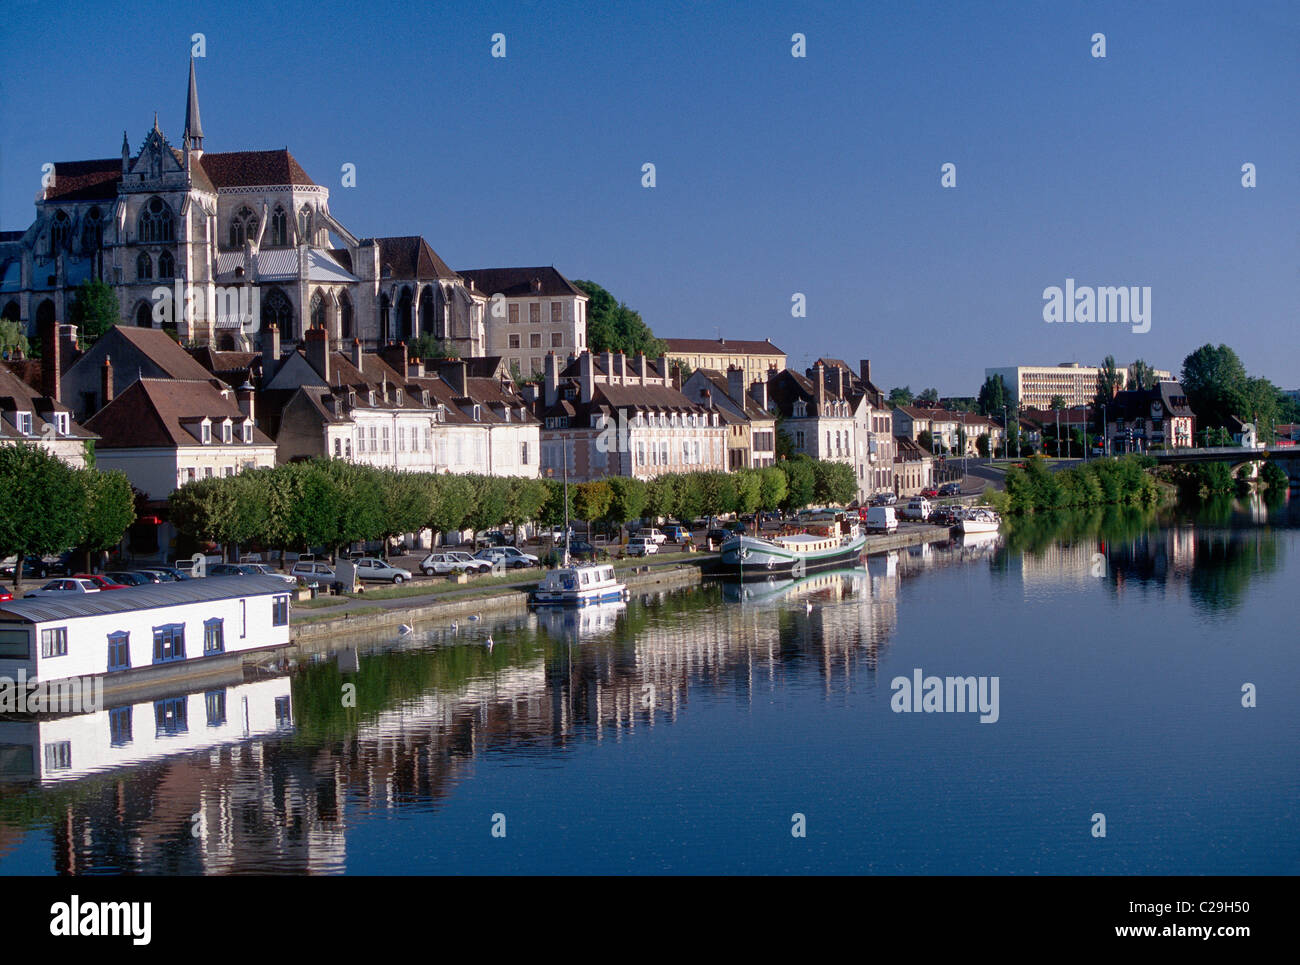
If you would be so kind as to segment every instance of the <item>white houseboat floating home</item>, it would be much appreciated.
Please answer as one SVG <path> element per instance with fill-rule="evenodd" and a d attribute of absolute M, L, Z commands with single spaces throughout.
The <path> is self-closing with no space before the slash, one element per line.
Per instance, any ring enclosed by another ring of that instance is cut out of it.
<path fill-rule="evenodd" d="M 247 576 L 239 577 L 212 577 L 83 594 L 15 600 L 0 604 L 0 677 L 15 679 L 21 670 L 27 680 L 41 682 L 99 675 L 168 676 L 202 670 L 198 665 L 229 655 L 288 645 L 290 588 L 277 576 Z"/>
<path fill-rule="evenodd" d="M 537 604 L 554 604 L 583 606 L 625 600 L 628 594 L 625 584 L 616 580 L 613 566 L 608 564 L 588 564 L 562 567 L 549 571 L 533 593 L 533 602 Z"/>

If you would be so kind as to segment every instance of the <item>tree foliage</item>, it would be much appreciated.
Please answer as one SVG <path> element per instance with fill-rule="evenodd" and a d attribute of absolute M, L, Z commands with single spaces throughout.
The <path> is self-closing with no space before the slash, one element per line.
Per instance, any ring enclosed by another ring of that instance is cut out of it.
<path fill-rule="evenodd" d="M 19 444 L 0 446 L 0 557 L 17 556 L 14 584 L 20 587 L 24 560 L 62 552 L 80 543 L 87 532 L 87 485 L 76 470 L 38 446 Z"/>
<path fill-rule="evenodd" d="M 577 280 L 573 284 L 589 296 L 587 308 L 587 342 L 592 352 L 607 351 L 622 352 L 632 356 L 642 351 L 649 357 L 657 358 L 666 353 L 666 343 L 657 338 L 638 312 L 616 298 L 596 282 Z"/>
<path fill-rule="evenodd" d="M 117 296 L 112 286 L 98 279 L 87 279 L 77 287 L 73 300 L 69 307 L 69 320 L 78 327 L 80 335 L 85 341 L 94 341 L 120 321 L 120 311 Z"/>

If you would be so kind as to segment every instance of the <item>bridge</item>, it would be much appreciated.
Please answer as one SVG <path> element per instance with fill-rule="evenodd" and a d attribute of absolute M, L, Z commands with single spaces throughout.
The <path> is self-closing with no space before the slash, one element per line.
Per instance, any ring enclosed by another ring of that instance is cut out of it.
<path fill-rule="evenodd" d="M 1217 462 L 1225 462 L 1235 467 L 1248 462 L 1267 460 L 1274 463 L 1285 472 L 1290 482 L 1289 487 L 1292 492 L 1300 492 L 1300 446 L 1273 446 L 1260 448 L 1238 447 L 1219 447 L 1189 448 L 1159 451 L 1147 453 L 1162 465 L 1178 465 Z"/>

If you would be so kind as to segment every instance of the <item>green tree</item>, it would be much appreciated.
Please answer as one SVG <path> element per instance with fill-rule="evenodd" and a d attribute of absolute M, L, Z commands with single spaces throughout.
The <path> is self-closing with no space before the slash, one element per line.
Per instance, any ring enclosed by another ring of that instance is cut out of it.
<path fill-rule="evenodd" d="M 17 350 L 21 351 L 25 356 L 30 352 L 30 346 L 28 340 L 19 322 L 4 318 L 0 318 L 0 357 L 8 358 Z"/>
<path fill-rule="evenodd" d="M 894 407 L 905 406 L 910 406 L 914 400 L 914 396 L 910 389 L 910 385 L 906 386 L 892 388 L 889 393 L 888 400 L 889 405 Z"/>
<path fill-rule="evenodd" d="M 813 465 L 814 481 L 814 500 L 820 504 L 827 505 L 847 505 L 856 497 L 857 485 L 853 467 L 849 464 L 841 462 L 815 461 Z"/>
<path fill-rule="evenodd" d="M 645 512 L 650 516 L 656 518 L 670 518 L 678 514 L 677 477 L 673 474 L 663 474 L 650 481 L 648 485 Z M 690 523 L 689 519 L 683 521 Z"/>
<path fill-rule="evenodd" d="M 478 532 L 498 526 L 505 520 L 508 497 L 508 481 L 500 477 L 477 475 L 472 477 L 472 487 L 474 494 L 474 503 L 467 521 L 471 530 L 471 539 L 475 538 Z"/>
<path fill-rule="evenodd" d="M 466 528 L 475 503 L 475 493 L 471 477 L 464 475 L 441 474 L 426 479 L 432 490 L 431 508 L 427 524 L 435 533 L 458 532 Z"/>
<path fill-rule="evenodd" d="M 607 517 L 612 500 L 612 494 L 609 484 L 603 480 L 583 483 L 571 487 L 575 512 L 577 517 L 587 522 L 590 534 L 592 522 Z"/>
<path fill-rule="evenodd" d="M 113 287 L 98 279 L 87 279 L 78 286 L 69 309 L 69 321 L 78 326 L 80 337 L 91 343 L 120 321 L 120 308 Z"/>
<path fill-rule="evenodd" d="M 408 340 L 408 357 L 422 359 L 459 359 L 459 350 L 453 343 L 445 342 L 433 335 L 427 333 Z"/>
<path fill-rule="evenodd" d="M 735 474 L 735 508 L 738 513 L 746 515 L 756 512 L 761 506 L 761 493 L 762 481 L 760 471 L 753 469 L 744 469 Z"/>
<path fill-rule="evenodd" d="M 764 511 L 773 512 L 780 508 L 786 498 L 788 486 L 786 473 L 777 465 L 765 467 L 760 470 L 760 481 L 759 504 Z"/>
<path fill-rule="evenodd" d="M 640 519 L 645 511 L 648 495 L 646 484 L 638 479 L 620 476 L 614 476 L 607 480 L 610 496 L 608 508 L 601 518 L 620 528 L 620 535 L 623 526 L 632 521 Z"/>
<path fill-rule="evenodd" d="M 1248 409 L 1248 378 L 1243 364 L 1234 351 L 1224 343 L 1216 347 L 1206 343 L 1183 360 L 1181 383 L 1200 428 L 1227 427 L 1231 416 L 1238 416 Z"/>
<path fill-rule="evenodd" d="M 789 510 L 797 510 L 808 506 L 815 499 L 815 477 L 812 460 L 806 456 L 798 456 L 779 464 L 786 476 L 787 488 L 783 508 Z"/>
<path fill-rule="evenodd" d="M 77 477 L 77 471 L 39 447 L 18 443 L 0 446 L 0 558 L 15 555 L 14 584 L 16 591 L 21 588 L 24 559 L 59 553 L 77 544 L 85 534 L 86 487 Z"/>
<path fill-rule="evenodd" d="M 518 543 L 521 531 L 527 523 L 539 519 L 550 495 L 550 490 L 546 482 L 540 479 L 519 477 L 510 479 L 507 484 L 507 492 L 505 518 L 513 527 L 515 543 Z"/>
<path fill-rule="evenodd" d="M 126 475 L 120 471 L 100 472 L 94 469 L 81 469 L 78 474 L 85 491 L 85 510 L 80 544 L 88 554 L 98 554 L 117 545 L 127 529 L 136 519 L 134 494 Z"/>
<path fill-rule="evenodd" d="M 932 434 L 929 430 L 923 430 L 917 434 L 917 442 L 918 446 L 927 452 L 933 453 L 934 449 L 934 438 Z"/>
<path fill-rule="evenodd" d="M 1146 390 L 1155 388 L 1157 384 L 1153 368 L 1143 360 L 1137 359 L 1128 367 L 1128 388 L 1136 390 Z"/>
<path fill-rule="evenodd" d="M 224 477 L 211 477 L 190 481 L 177 489 L 168 497 L 170 518 L 179 535 L 192 544 L 216 543 L 223 544 L 232 541 L 232 523 L 237 513 L 235 490 Z"/>
<path fill-rule="evenodd" d="M 587 308 L 587 341 L 591 351 L 622 351 L 631 356 L 643 351 L 648 357 L 657 358 L 666 353 L 666 343 L 656 337 L 637 311 L 633 310 L 625 303 L 617 301 L 611 293 L 595 282 L 576 280 L 573 284 L 589 296 Z"/>
<path fill-rule="evenodd" d="M 1066 401 L 1063 396 L 1058 395 L 1054 395 L 1051 399 L 1049 408 L 1052 410 L 1063 410 L 1068 407 Z"/>
<path fill-rule="evenodd" d="M 937 389 L 932 387 L 923 390 L 917 397 L 917 401 L 936 404 L 938 403 L 940 397 Z"/>
<path fill-rule="evenodd" d="M 540 521 L 547 526 L 562 526 L 566 520 L 565 487 L 563 482 L 550 479 L 544 481 L 546 488 L 546 497 L 540 512 Z M 567 516 L 571 520 L 575 517 L 571 487 L 568 496 Z"/>
<path fill-rule="evenodd" d="M 424 474 L 389 470 L 383 470 L 380 478 L 381 534 L 384 556 L 387 560 L 390 541 L 407 533 L 415 533 L 424 528 L 432 510 L 432 491 Z"/>
<path fill-rule="evenodd" d="M 977 452 L 981 457 L 988 458 L 990 453 L 990 442 L 988 433 L 982 433 L 977 438 L 975 443 Z"/>
<path fill-rule="evenodd" d="M 1113 406 L 1117 393 L 1123 389 L 1123 379 L 1112 355 L 1106 355 L 1098 373 L 1093 403 L 1100 432 L 1105 432 L 1105 427 L 1100 424 L 1103 414 L 1103 407 Z"/>
<path fill-rule="evenodd" d="M 1002 376 L 998 374 L 987 378 L 980 390 L 977 402 L 977 409 L 980 414 L 987 416 L 1002 412 L 1003 408 L 1010 406 L 1010 394 Z"/>

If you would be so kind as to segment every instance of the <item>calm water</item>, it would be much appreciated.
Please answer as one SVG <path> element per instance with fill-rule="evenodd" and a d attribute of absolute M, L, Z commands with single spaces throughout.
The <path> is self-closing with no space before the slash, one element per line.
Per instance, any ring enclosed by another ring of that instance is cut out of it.
<path fill-rule="evenodd" d="M 713 585 L 633 599 L 626 607 L 434 628 L 405 638 L 363 641 L 356 652 L 317 658 L 296 668 L 72 719 L 0 722 L 0 873 L 422 873 L 501 872 L 1300 873 L 1299 656 L 1296 631 L 1300 536 L 1297 509 L 1236 505 L 1211 506 L 1194 519 L 1110 512 L 1024 525 L 996 542 L 910 549 L 795 584 Z M 891 680 L 922 674 L 997 677 L 999 720 L 984 725 L 974 713 L 894 713 Z M 1256 685 L 1258 707 L 1242 708 L 1242 684 Z M 1105 814 L 1106 837 L 1093 837 L 1091 817 Z M 807 837 L 792 836 L 794 814 L 802 815 Z M 355 687 L 355 707 L 344 707 L 345 684 Z"/>

